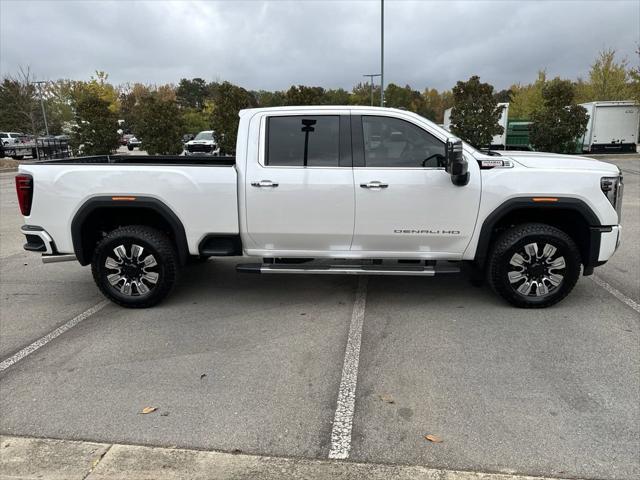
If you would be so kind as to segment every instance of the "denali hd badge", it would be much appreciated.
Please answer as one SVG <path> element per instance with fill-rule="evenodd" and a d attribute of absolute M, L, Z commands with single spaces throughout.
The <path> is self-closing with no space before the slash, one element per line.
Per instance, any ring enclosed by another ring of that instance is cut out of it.
<path fill-rule="evenodd" d="M 460 231 L 454 230 L 440 230 L 418 229 L 394 229 L 394 233 L 399 234 L 406 234 L 429 235 L 460 235 Z"/>

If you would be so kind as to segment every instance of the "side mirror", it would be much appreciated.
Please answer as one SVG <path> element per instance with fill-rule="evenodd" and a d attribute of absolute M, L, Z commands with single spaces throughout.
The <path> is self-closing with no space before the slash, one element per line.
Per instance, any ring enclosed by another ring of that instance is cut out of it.
<path fill-rule="evenodd" d="M 463 186 L 468 184 L 470 175 L 468 171 L 468 164 L 463 155 L 462 141 L 456 138 L 449 138 L 446 143 L 446 170 L 451 176 L 452 183 L 457 186 Z"/>

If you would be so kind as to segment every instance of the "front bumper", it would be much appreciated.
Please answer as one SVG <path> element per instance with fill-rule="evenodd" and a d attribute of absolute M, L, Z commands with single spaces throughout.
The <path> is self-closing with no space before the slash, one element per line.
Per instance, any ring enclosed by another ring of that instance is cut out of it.
<path fill-rule="evenodd" d="M 187 150 L 184 152 L 186 156 L 215 156 L 219 155 L 219 149 L 215 149 L 217 150 L 210 151 L 204 152 L 206 151 L 195 151 L 191 152 Z"/>
<path fill-rule="evenodd" d="M 587 276 L 592 274 L 595 267 L 600 266 L 607 262 L 616 251 L 620 244 L 621 225 L 615 225 L 613 226 L 590 227 L 590 234 L 589 251 L 584 261 L 583 275 Z"/>
<path fill-rule="evenodd" d="M 611 227 L 611 231 L 607 232 L 601 232 L 600 239 L 600 246 L 598 258 L 599 262 L 607 261 L 616 251 L 620 244 L 620 240 L 621 226 L 617 225 Z"/>

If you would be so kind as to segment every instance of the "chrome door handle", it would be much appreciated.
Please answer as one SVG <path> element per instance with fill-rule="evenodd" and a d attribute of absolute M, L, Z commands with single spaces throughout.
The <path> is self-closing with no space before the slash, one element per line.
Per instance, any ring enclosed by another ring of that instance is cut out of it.
<path fill-rule="evenodd" d="M 253 182 L 250 184 L 254 187 L 269 187 L 274 188 L 279 186 L 280 185 L 269 180 L 263 180 L 259 182 Z"/>
<path fill-rule="evenodd" d="M 362 188 L 373 189 L 379 189 L 388 188 L 389 185 L 387 183 L 383 183 L 379 181 L 371 181 L 371 182 L 360 184 L 361 189 Z"/>

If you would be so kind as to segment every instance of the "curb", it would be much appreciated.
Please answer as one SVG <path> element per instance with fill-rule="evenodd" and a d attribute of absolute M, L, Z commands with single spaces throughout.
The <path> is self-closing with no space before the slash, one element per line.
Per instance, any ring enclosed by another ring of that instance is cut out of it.
<path fill-rule="evenodd" d="M 0 479 L 28 479 L 39 478 L 67 480 L 116 480 L 120 479 L 137 480 L 178 479 L 201 480 L 261 479 L 272 480 L 302 479 L 309 480 L 334 479 L 349 480 L 546 480 L 552 477 L 536 477 L 498 473 L 486 473 L 435 469 L 419 466 L 404 466 L 360 463 L 341 461 L 273 457 L 171 448 L 7 436 L 0 436 Z"/>

